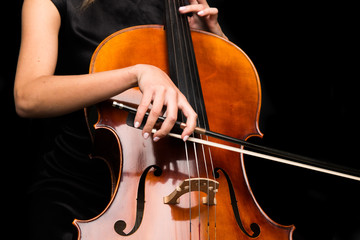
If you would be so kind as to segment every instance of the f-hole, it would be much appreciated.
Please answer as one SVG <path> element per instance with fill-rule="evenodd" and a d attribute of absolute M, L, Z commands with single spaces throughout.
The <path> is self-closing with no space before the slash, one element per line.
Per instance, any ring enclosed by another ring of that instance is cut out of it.
<path fill-rule="evenodd" d="M 238 225 L 241 230 L 242 230 L 244 234 L 251 238 L 255 238 L 259 236 L 260 234 L 260 228 L 258 224 L 256 223 L 252 223 L 250 226 L 250 228 L 253 232 L 254 233 L 250 235 L 245 229 L 242 223 L 238 207 L 234 189 L 229 176 L 228 175 L 224 170 L 220 168 L 216 168 L 214 171 L 215 173 L 215 177 L 218 178 L 219 178 L 219 172 L 217 171 L 221 171 L 224 175 L 226 177 L 230 194 L 232 209 Z"/>
<path fill-rule="evenodd" d="M 114 228 L 115 232 L 122 236 L 129 236 L 136 232 L 137 230 L 140 226 L 143 218 L 145 202 L 145 183 L 146 177 L 151 168 L 155 168 L 154 174 L 155 176 L 159 176 L 163 173 L 162 172 L 161 168 L 155 165 L 152 165 L 145 169 L 140 178 L 139 185 L 138 184 L 137 203 L 136 220 L 133 228 L 129 233 L 125 233 L 124 230 L 125 229 L 127 225 L 125 221 L 121 220 L 119 220 L 114 224 Z"/>

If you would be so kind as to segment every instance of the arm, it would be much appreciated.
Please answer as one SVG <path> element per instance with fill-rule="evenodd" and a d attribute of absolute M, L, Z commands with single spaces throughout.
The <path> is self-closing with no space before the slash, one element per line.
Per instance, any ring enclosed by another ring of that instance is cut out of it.
<path fill-rule="evenodd" d="M 57 61 L 58 37 L 61 21 L 59 13 L 50 0 L 24 0 L 22 26 L 22 39 L 14 90 L 16 110 L 19 115 L 25 117 L 48 117 L 62 115 L 85 107 L 107 99 L 135 86 L 139 86 L 143 96 L 135 122 L 141 122 L 149 105 L 153 102 L 153 107 L 143 131 L 144 136 L 148 137 L 164 105 L 166 105 L 169 117 L 163 124 L 160 130 L 153 136 L 158 139 L 166 135 L 171 129 L 176 118 L 178 109 L 182 110 L 188 119 L 188 126 L 183 132 L 183 138 L 191 134 L 196 124 L 196 115 L 185 98 L 173 84 L 166 74 L 156 67 L 145 65 L 137 65 L 127 68 L 92 74 L 64 76 L 55 76 L 54 73 Z"/>
<path fill-rule="evenodd" d="M 22 39 L 14 90 L 16 109 L 20 116 L 29 117 L 48 117 L 62 115 L 85 107 L 110 97 L 136 84 L 136 78 L 131 69 L 123 69 L 99 74 L 70 76 L 53 76 L 57 62 L 58 40 L 58 34 L 60 26 L 60 16 L 54 5 L 48 0 L 25 0 L 23 8 L 22 29 Z M 101 90 L 96 89 L 103 82 Z"/>

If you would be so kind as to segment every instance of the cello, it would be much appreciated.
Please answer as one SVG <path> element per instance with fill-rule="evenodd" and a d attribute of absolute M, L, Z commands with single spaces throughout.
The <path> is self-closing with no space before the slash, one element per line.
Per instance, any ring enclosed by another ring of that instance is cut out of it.
<path fill-rule="evenodd" d="M 169 137 L 156 143 L 150 139 L 144 140 L 140 131 L 132 126 L 133 114 L 113 107 L 113 101 L 136 107 L 140 100 L 141 94 L 136 87 L 98 105 L 98 119 L 93 136 L 95 149 L 93 156 L 104 159 L 109 166 L 112 178 L 112 195 L 110 203 L 100 215 L 90 220 L 74 220 L 79 232 L 79 239 L 211 239 L 290 239 L 295 227 L 276 224 L 263 212 L 252 194 L 245 172 L 242 154 L 182 141 Z M 165 31 L 163 26 L 139 26 L 117 32 L 105 39 L 99 46 L 93 56 L 90 68 L 90 73 L 120 68 L 141 63 L 154 65 L 167 72 L 195 109 L 199 117 L 198 124 L 200 128 L 217 132 L 239 139 L 247 139 L 252 136 L 262 136 L 258 126 L 261 101 L 261 95 L 259 79 L 256 69 L 243 51 L 230 42 L 214 35 L 199 31 L 189 32 L 186 17 L 178 15 L 177 8 L 184 3 L 177 1 L 166 1 L 167 5 Z M 212 142 L 223 142 L 209 137 Z"/>

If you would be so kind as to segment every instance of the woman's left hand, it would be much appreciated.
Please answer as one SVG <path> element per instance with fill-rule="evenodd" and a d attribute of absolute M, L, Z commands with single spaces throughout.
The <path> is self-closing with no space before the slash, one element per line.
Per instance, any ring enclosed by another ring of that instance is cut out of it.
<path fill-rule="evenodd" d="M 206 0 L 189 0 L 190 5 L 180 7 L 178 11 L 182 14 L 193 13 L 193 16 L 189 17 L 190 28 L 195 29 L 207 31 L 211 32 L 225 38 L 227 38 L 222 31 L 220 26 L 218 22 L 218 8 L 213 8 L 209 6 Z"/>

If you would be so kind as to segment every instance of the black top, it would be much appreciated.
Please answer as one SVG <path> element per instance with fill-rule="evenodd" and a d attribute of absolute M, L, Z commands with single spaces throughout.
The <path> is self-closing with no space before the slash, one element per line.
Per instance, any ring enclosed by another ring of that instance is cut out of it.
<path fill-rule="evenodd" d="M 89 219 L 99 214 L 110 200 L 110 190 L 109 173 L 105 164 L 100 160 L 92 159 L 88 157 L 91 150 L 91 142 L 90 137 L 82 110 L 64 116 L 55 118 L 34 120 L 33 128 L 38 140 L 32 144 L 36 150 L 37 174 L 34 182 L 30 188 L 30 211 L 28 224 L 29 228 L 29 239 L 60 239 L 65 240 L 76 239 L 76 230 L 71 224 L 74 219 Z M 109 35 L 123 28 L 145 24 L 163 24 L 163 0 L 97 0 L 85 9 L 81 9 L 82 0 L 51 0 L 59 11 L 61 18 L 61 26 L 59 36 L 59 52 L 55 75 L 72 75 L 88 73 L 89 65 L 92 54 L 100 42 Z"/>
<path fill-rule="evenodd" d="M 101 41 L 111 34 L 119 30 L 136 25 L 149 24 L 163 24 L 163 0 L 97 0 L 83 11 L 81 7 L 83 0 L 51 0 L 59 10 L 61 17 L 62 25 L 60 33 L 60 50 L 57 74 L 70 74 L 87 73 L 89 68 L 90 58 L 95 49 Z"/>

